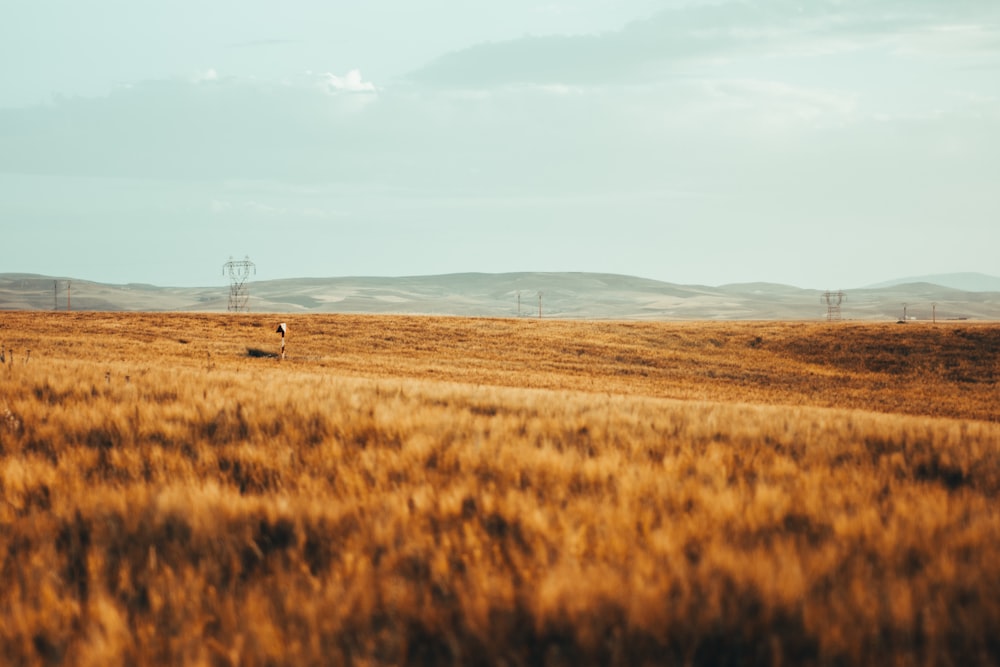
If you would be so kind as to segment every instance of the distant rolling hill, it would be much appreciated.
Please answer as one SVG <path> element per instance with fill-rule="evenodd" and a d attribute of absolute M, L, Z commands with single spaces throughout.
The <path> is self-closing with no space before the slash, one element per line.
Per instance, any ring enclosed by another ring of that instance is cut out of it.
<path fill-rule="evenodd" d="M 871 290 L 914 283 L 925 283 L 967 292 L 1000 292 L 1000 277 L 980 273 L 968 272 L 961 273 L 937 274 L 897 279 L 868 286 Z"/>
<path fill-rule="evenodd" d="M 587 273 L 525 273 L 493 274 L 472 273 L 430 276 L 307 278 L 260 281 L 250 283 L 250 310 L 254 312 L 295 313 L 387 313 L 506 317 L 538 317 L 540 307 L 542 317 L 604 319 L 734 320 L 739 319 L 785 320 L 826 318 L 826 307 L 821 291 L 769 283 L 751 283 L 717 286 L 681 285 L 622 275 Z M 71 279 L 71 294 L 66 294 L 64 277 L 0 273 L 0 310 L 66 310 L 68 296 L 72 310 L 129 311 L 227 311 L 229 285 L 190 288 L 164 287 L 141 284 L 114 285 Z M 842 307 L 843 319 L 894 320 L 902 316 L 904 305 L 909 318 L 930 319 L 933 311 L 939 319 L 1000 320 L 1000 291 L 968 291 L 932 283 L 902 281 L 847 292 Z M 54 289 L 56 279 L 61 283 L 58 294 Z"/>

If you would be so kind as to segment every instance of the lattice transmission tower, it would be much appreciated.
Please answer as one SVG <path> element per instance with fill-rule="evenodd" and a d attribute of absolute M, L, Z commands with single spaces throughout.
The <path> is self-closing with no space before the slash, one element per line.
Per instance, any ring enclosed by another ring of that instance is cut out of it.
<path fill-rule="evenodd" d="M 249 312 L 249 287 L 247 283 L 248 278 L 256 273 L 255 264 L 247 257 L 243 260 L 233 260 L 232 256 L 223 266 L 223 275 L 228 275 L 230 279 L 228 306 L 228 312 Z"/>
<path fill-rule="evenodd" d="M 828 321 L 838 321 L 842 319 L 841 312 L 841 303 L 846 300 L 846 296 L 844 292 L 840 291 L 835 292 L 827 291 L 821 297 L 821 302 L 825 300 L 828 310 L 827 317 Z"/>

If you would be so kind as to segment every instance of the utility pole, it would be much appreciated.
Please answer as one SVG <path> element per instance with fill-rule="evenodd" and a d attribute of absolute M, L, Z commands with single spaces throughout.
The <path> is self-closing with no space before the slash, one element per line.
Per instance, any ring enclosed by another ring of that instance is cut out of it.
<path fill-rule="evenodd" d="M 542 298 L 543 294 L 540 290 L 538 293 L 538 316 L 540 320 L 542 317 Z"/>
<path fill-rule="evenodd" d="M 71 282 L 67 280 L 67 312 L 71 311 Z"/>

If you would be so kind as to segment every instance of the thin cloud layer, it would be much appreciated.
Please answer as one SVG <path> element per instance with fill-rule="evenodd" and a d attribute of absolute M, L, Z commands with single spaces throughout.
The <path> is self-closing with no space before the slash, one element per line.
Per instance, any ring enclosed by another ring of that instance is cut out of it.
<path fill-rule="evenodd" d="M 466 87 L 532 83 L 591 84 L 658 80 L 676 73 L 677 68 L 749 57 L 805 57 L 887 47 L 898 55 L 933 55 L 943 50 L 952 55 L 997 56 L 1000 39 L 1000 4 L 985 1 L 949 2 L 905 2 L 889 0 L 791 2 L 782 0 L 758 0 L 754 2 L 725 2 L 664 10 L 647 19 L 634 22 L 622 29 L 597 35 L 557 36 L 530 36 L 508 41 L 480 44 L 441 57 L 412 73 L 410 79 L 425 84 Z"/>
<path fill-rule="evenodd" d="M 217 71 L 213 68 L 209 68 L 195 75 L 191 80 L 195 83 L 213 82 L 218 81 L 219 77 Z"/>

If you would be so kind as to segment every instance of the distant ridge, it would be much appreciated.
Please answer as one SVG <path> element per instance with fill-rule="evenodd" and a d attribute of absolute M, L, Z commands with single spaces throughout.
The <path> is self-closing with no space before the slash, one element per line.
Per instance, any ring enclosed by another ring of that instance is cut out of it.
<path fill-rule="evenodd" d="M 925 283 L 967 292 L 1000 292 L 1000 277 L 974 272 L 937 274 L 902 278 L 875 284 L 866 287 L 865 289 L 876 289 L 916 283 Z"/>
<path fill-rule="evenodd" d="M 717 286 L 683 285 L 618 274 L 521 272 L 496 274 L 470 273 L 425 276 L 302 278 L 250 282 L 250 311 L 257 313 L 382 313 L 499 317 L 539 317 L 539 306 L 543 317 L 582 319 L 739 320 L 815 320 L 827 317 L 821 291 L 763 282 Z M 849 290 L 841 311 L 844 319 L 896 321 L 906 303 L 907 318 L 930 319 L 933 313 L 939 319 L 1000 320 L 1000 278 L 995 291 L 973 291 L 906 279 L 875 287 Z M 226 312 L 229 284 L 195 288 L 163 287 L 141 284 L 114 285 L 71 278 L 73 311 L 191 311 Z M 67 281 L 37 274 L 0 274 L 0 310 L 66 310 L 66 294 L 54 292 L 54 280 Z M 990 284 L 982 274 L 966 274 L 979 277 L 976 285 Z"/>

